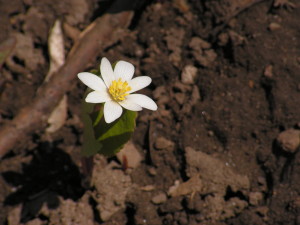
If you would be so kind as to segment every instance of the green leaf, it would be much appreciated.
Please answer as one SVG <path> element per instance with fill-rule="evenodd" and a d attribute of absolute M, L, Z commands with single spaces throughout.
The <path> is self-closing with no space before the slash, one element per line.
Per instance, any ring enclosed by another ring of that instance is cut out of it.
<path fill-rule="evenodd" d="M 97 119 L 95 119 L 96 123 L 94 126 L 95 135 L 97 139 L 102 145 L 102 147 L 98 153 L 102 154 L 106 156 L 111 156 L 115 154 L 120 151 L 123 146 L 130 138 L 135 128 L 135 121 L 137 116 L 136 112 L 125 110 L 120 118 L 112 123 L 106 123 L 104 119 L 103 112 L 103 106 L 102 109 L 98 112 Z"/>
<path fill-rule="evenodd" d="M 88 157 L 96 154 L 101 149 L 102 145 L 96 138 L 95 135 L 93 127 L 93 122 L 91 116 L 90 116 L 94 109 L 94 104 L 87 103 L 83 100 L 82 106 L 82 110 L 81 119 L 84 124 L 83 141 L 82 152 L 81 150 L 82 155 Z"/>

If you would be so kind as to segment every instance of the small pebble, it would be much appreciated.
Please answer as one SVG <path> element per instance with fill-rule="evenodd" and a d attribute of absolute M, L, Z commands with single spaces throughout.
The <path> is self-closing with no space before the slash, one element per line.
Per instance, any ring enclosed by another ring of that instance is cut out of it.
<path fill-rule="evenodd" d="M 160 86 L 158 87 L 154 90 L 152 94 L 153 94 L 154 99 L 158 99 L 162 96 L 167 94 L 167 91 L 165 86 Z"/>
<path fill-rule="evenodd" d="M 181 105 L 183 105 L 185 101 L 186 95 L 183 93 L 175 93 L 174 98 L 175 96 L 176 101 Z"/>
<path fill-rule="evenodd" d="M 140 187 L 140 189 L 147 192 L 155 190 L 155 186 L 153 185 L 145 185 L 147 186 Z"/>
<path fill-rule="evenodd" d="M 214 136 L 214 132 L 210 130 L 208 132 L 208 136 L 213 137 Z"/>
<path fill-rule="evenodd" d="M 197 75 L 198 69 L 192 65 L 189 65 L 185 66 L 181 74 L 181 79 L 182 83 L 187 84 L 194 84 L 195 82 L 196 77 Z"/>
<path fill-rule="evenodd" d="M 205 49 L 209 49 L 211 48 L 211 44 L 208 42 L 204 40 L 199 37 L 193 37 L 190 42 L 189 45 L 192 49 L 200 49 L 198 48 Z"/>
<path fill-rule="evenodd" d="M 165 149 L 172 148 L 174 145 L 175 144 L 171 141 L 163 137 L 158 137 L 155 142 L 155 148 L 160 150 Z"/>
<path fill-rule="evenodd" d="M 266 206 L 260 206 L 262 207 L 257 207 L 256 210 L 257 214 L 261 216 L 262 217 L 266 217 L 269 210 L 270 209 Z"/>
<path fill-rule="evenodd" d="M 300 130 L 293 129 L 289 129 L 287 130 L 282 132 L 278 135 L 277 140 L 278 144 L 281 146 L 282 150 L 283 150 L 289 153 L 293 153 L 297 151 L 300 145 Z"/>
<path fill-rule="evenodd" d="M 266 180 L 263 176 L 259 176 L 257 179 L 258 184 L 261 185 L 266 185 Z"/>
<path fill-rule="evenodd" d="M 273 66 L 271 65 L 267 65 L 265 68 L 264 72 L 264 76 L 268 78 L 272 78 L 273 76 Z"/>
<path fill-rule="evenodd" d="M 238 46 L 244 44 L 246 42 L 246 38 L 234 31 L 230 30 L 229 32 L 229 36 L 231 41 L 233 44 L 233 45 Z"/>
<path fill-rule="evenodd" d="M 259 204 L 263 199 L 263 194 L 260 192 L 251 192 L 249 195 L 249 203 L 254 206 L 260 205 Z"/>
<path fill-rule="evenodd" d="M 166 202 L 167 198 L 166 194 L 165 193 L 161 193 L 155 196 L 151 199 L 152 203 L 156 204 L 157 205 L 161 204 L 165 202 Z"/>
<path fill-rule="evenodd" d="M 154 167 L 150 167 L 148 170 L 148 173 L 152 176 L 158 175 L 157 174 L 157 172 L 155 168 Z"/>
<path fill-rule="evenodd" d="M 274 31 L 280 29 L 281 27 L 281 25 L 277 23 L 273 22 L 271 23 L 270 23 L 268 28 L 269 28 L 270 31 Z"/>

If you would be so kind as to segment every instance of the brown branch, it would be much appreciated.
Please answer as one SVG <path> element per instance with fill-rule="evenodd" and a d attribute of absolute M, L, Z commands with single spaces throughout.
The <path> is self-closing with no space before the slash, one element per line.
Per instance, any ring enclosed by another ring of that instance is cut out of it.
<path fill-rule="evenodd" d="M 120 28 L 127 28 L 133 16 L 133 11 L 126 11 L 113 14 L 106 14 L 94 21 L 88 28 L 84 30 L 82 34 L 71 50 L 65 63 L 52 77 L 49 81 L 41 86 L 35 98 L 27 107 L 23 108 L 13 120 L 1 128 L 0 133 L 0 158 L 9 151 L 18 146 L 27 139 L 28 136 L 46 127 L 48 118 L 50 114 L 65 93 L 71 89 L 72 85 L 71 85 L 77 74 L 85 69 L 87 64 L 94 60 L 99 54 L 103 50 L 117 41 Z"/>

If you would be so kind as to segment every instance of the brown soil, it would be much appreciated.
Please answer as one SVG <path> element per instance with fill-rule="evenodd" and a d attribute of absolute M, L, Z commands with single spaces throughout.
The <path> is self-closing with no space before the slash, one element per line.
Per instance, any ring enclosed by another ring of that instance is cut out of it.
<path fill-rule="evenodd" d="M 156 112 L 144 110 L 139 114 L 136 130 L 132 138 L 137 150 L 127 160 L 135 168 L 126 168 L 114 157 L 107 159 L 101 156 L 94 157 L 95 164 L 91 179 L 83 175 L 80 147 L 82 142 L 82 124 L 79 119 L 84 87 L 78 80 L 68 95 L 68 115 L 63 127 L 54 133 L 38 130 L 25 145 L 8 153 L 0 162 L 0 224 L 114 224 L 118 225 L 161 224 L 211 224 L 215 225 L 230 224 L 300 224 L 300 156 L 298 152 L 300 144 L 300 41 L 300 4 L 296 1 L 210 1 L 184 0 L 162 1 L 149 1 L 144 5 L 140 3 L 129 29 L 121 32 L 120 41 L 103 52 L 97 60 L 104 56 L 113 61 L 123 59 L 136 65 L 136 75 L 149 75 L 154 82 L 142 92 L 154 98 L 160 109 Z M 58 17 L 64 21 L 65 51 L 69 51 L 78 33 L 105 11 L 110 3 L 96 0 L 43 0 L 0 0 L 0 46 L 6 39 L 15 39 L 17 43 L 10 56 L 0 68 L 0 128 L 15 117 L 18 112 L 32 100 L 50 68 L 47 42 L 49 31 Z M 86 66 L 86 71 L 99 65 Z"/>

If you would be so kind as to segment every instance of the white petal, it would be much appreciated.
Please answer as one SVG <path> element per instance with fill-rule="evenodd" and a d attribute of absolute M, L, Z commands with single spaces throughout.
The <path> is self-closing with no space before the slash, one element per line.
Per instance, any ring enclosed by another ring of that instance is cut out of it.
<path fill-rule="evenodd" d="M 118 61 L 114 69 L 114 73 L 117 80 L 118 79 L 120 78 L 124 81 L 128 81 L 132 79 L 135 69 L 133 65 L 131 63 L 123 61 Z"/>
<path fill-rule="evenodd" d="M 118 102 L 121 106 L 128 110 L 135 111 L 141 111 L 142 109 L 142 107 L 134 102 L 130 100 L 126 99 L 120 102 Z"/>
<path fill-rule="evenodd" d="M 128 82 L 128 83 L 131 88 L 131 90 L 127 93 L 132 93 L 139 90 L 144 88 L 148 86 L 151 83 L 152 79 L 150 77 L 146 76 L 139 76 L 141 77 L 137 77 L 129 81 Z"/>
<path fill-rule="evenodd" d="M 120 117 L 122 113 L 123 109 L 122 108 L 119 104 L 114 101 L 109 101 L 104 104 L 104 118 L 106 122 L 106 123 L 110 123 L 114 121 Z"/>
<path fill-rule="evenodd" d="M 115 80 L 115 76 L 111 65 L 107 58 L 103 57 L 101 61 L 100 67 L 100 71 L 103 79 L 107 87 L 109 87 L 112 81 Z"/>
<path fill-rule="evenodd" d="M 106 92 L 108 91 L 94 91 L 90 93 L 89 93 L 86 98 L 85 101 L 91 103 L 101 103 L 106 102 L 111 100 L 110 95 Z"/>
<path fill-rule="evenodd" d="M 77 75 L 80 80 L 86 85 L 90 88 L 94 90 L 101 91 L 107 90 L 105 89 L 107 88 L 106 86 L 101 78 L 94 74 L 86 72 L 82 72 Z"/>
<path fill-rule="evenodd" d="M 152 110 L 157 110 L 157 106 L 155 102 L 152 99 L 145 95 L 139 94 L 132 94 L 128 96 L 127 95 L 127 100 L 131 101 L 139 105 L 144 108 Z"/>

